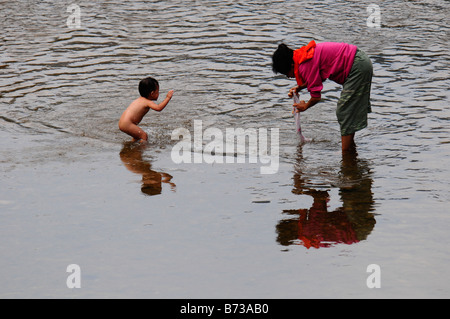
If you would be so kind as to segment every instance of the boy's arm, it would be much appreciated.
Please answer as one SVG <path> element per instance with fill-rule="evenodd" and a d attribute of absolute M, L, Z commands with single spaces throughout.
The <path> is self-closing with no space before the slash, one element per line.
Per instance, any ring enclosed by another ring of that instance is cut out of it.
<path fill-rule="evenodd" d="M 148 106 L 152 109 L 159 112 L 163 110 L 169 102 L 171 99 L 173 95 L 173 90 L 170 90 L 167 94 L 166 98 L 160 103 L 158 104 L 150 100 Z"/>

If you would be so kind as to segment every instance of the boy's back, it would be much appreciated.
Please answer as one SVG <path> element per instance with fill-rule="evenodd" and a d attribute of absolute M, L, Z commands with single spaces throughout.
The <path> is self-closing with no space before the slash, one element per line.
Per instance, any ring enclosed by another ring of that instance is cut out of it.
<path fill-rule="evenodd" d="M 135 99 L 124 112 L 121 117 L 119 121 L 119 126 L 121 121 L 130 121 L 134 124 L 138 125 L 142 120 L 143 118 L 148 112 L 150 108 L 148 105 L 148 100 L 142 97 L 138 97 L 140 98 Z"/>

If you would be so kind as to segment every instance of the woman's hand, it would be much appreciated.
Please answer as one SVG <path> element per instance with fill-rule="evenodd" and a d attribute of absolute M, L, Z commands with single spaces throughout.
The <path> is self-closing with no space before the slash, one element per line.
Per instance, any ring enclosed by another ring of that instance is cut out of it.
<path fill-rule="evenodd" d="M 308 86 L 305 85 L 301 86 L 297 86 L 290 89 L 288 95 L 291 99 L 294 93 L 298 93 L 299 92 L 307 87 Z"/>
<path fill-rule="evenodd" d="M 298 103 L 294 103 L 293 106 L 294 107 L 296 108 L 296 112 L 302 112 L 306 111 L 309 107 L 309 105 L 303 100 L 302 100 Z"/>
<path fill-rule="evenodd" d="M 293 106 L 294 107 L 296 108 L 296 112 L 303 112 L 307 110 L 309 108 L 320 102 L 321 98 L 317 97 L 311 97 L 311 99 L 307 102 L 306 102 L 303 100 L 302 100 L 298 103 L 294 103 Z"/>
<path fill-rule="evenodd" d="M 291 98 L 293 97 L 294 93 L 298 93 L 299 89 L 299 87 L 297 86 L 292 88 L 289 90 L 288 96 Z"/>

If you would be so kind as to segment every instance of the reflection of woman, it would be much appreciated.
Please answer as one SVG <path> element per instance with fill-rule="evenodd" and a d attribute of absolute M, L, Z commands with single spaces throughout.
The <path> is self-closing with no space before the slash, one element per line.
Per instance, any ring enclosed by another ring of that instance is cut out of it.
<path fill-rule="evenodd" d="M 142 154 L 147 145 L 128 142 L 130 143 L 125 143 L 120 153 L 120 157 L 126 168 L 134 173 L 142 175 L 142 184 L 141 191 L 145 194 L 151 196 L 161 194 L 162 190 L 162 183 L 168 183 L 174 191 L 176 185 L 171 182 L 172 176 L 162 172 L 157 172 L 151 169 L 151 163 L 144 160 Z"/>
<path fill-rule="evenodd" d="M 374 216 L 371 212 L 373 208 L 373 199 L 371 191 L 372 180 L 369 175 L 369 169 L 365 163 L 357 160 L 356 153 L 344 155 L 341 167 L 341 173 L 345 181 L 339 187 L 343 206 L 329 213 L 327 203 L 329 199 L 328 191 L 316 190 L 304 187 L 305 183 L 299 171 L 294 176 L 295 183 L 293 193 L 311 195 L 314 200 L 310 209 L 287 210 L 283 211 L 284 214 L 295 215 L 293 219 L 281 220 L 277 226 L 277 241 L 282 245 L 300 244 L 308 248 L 313 247 L 317 248 L 330 246 L 339 243 L 350 244 L 365 240 L 372 230 L 375 224 Z"/>

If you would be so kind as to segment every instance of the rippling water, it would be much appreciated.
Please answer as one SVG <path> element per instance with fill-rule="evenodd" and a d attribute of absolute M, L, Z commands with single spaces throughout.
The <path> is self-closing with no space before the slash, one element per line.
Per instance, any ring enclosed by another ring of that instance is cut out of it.
<path fill-rule="evenodd" d="M 18 1 L 1 1 L 0 68 L 0 132 L 3 137 L 0 162 L 5 171 L 4 188 L 11 191 L 21 177 L 11 177 L 23 167 L 32 167 L 69 159 L 74 162 L 85 159 L 97 147 L 120 150 L 127 137 L 117 129 L 118 118 L 130 102 L 137 97 L 137 84 L 142 77 L 153 76 L 160 81 L 161 98 L 171 88 L 176 92 L 167 109 L 157 114 L 149 113 L 142 123 L 150 137 L 150 146 L 165 156 L 173 143 L 169 134 L 177 127 L 192 128 L 193 119 L 202 120 L 205 127 L 280 128 L 281 161 L 288 173 L 271 182 L 299 198 L 309 197 L 313 204 L 274 208 L 279 216 L 273 228 L 278 245 L 292 248 L 298 244 L 310 247 L 333 246 L 337 243 L 370 242 L 371 234 L 378 230 L 385 236 L 381 241 L 399 242 L 397 248 L 405 254 L 417 247 L 419 262 L 410 256 L 411 268 L 406 267 L 405 272 L 415 274 L 414 265 L 422 263 L 422 257 L 442 265 L 435 269 L 427 263 L 433 296 L 442 292 L 448 297 L 448 288 L 434 288 L 448 281 L 449 275 L 438 279 L 433 274 L 449 263 L 446 245 L 449 239 L 447 233 L 450 172 L 447 164 L 450 160 L 449 63 L 449 1 L 207 1 L 94 1 L 78 3 L 81 11 L 80 28 L 69 28 L 67 7 L 74 1 Z M 300 147 L 295 136 L 290 102 L 286 91 L 296 83 L 281 76 L 275 76 L 271 69 L 271 56 L 280 41 L 297 48 L 312 39 L 353 43 L 366 52 L 373 61 L 372 110 L 368 128 L 356 134 L 359 157 L 347 160 L 341 158 L 339 129 L 334 112 L 341 87 L 331 82 L 325 82 L 322 103 L 302 114 L 303 133 L 313 142 Z M 380 5 L 381 28 L 367 27 L 368 4 Z M 244 184 L 253 195 L 263 197 L 280 191 L 266 183 L 261 187 Z M 317 230 L 318 225 L 326 225 L 324 214 L 333 215 L 332 229 Z M 153 158 L 158 164 L 157 155 L 131 153 L 131 158 Z M 277 203 L 291 203 L 296 201 L 275 195 Z M 322 239 L 311 240 L 311 235 L 325 233 Z M 207 193 L 198 200 L 207 206 Z M 4 198 L 2 204 L 7 209 L 11 200 Z M 398 251 L 392 248 L 387 255 L 396 256 Z M 384 256 L 382 249 L 377 248 L 377 256 Z M 279 271 L 272 266 L 267 275 Z M 227 167 L 226 174 L 237 174 Z M 253 178 L 251 183 L 258 185 L 258 178 Z M 232 205 L 236 211 L 247 209 Z M 346 229 L 351 223 L 352 235 Z"/>

